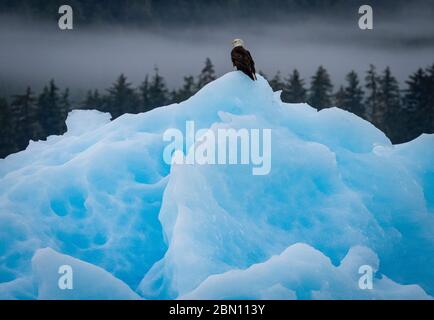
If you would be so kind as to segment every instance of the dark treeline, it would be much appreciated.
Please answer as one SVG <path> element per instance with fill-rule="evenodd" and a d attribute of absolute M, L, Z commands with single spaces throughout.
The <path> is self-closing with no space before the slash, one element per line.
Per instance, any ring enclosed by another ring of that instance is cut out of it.
<path fill-rule="evenodd" d="M 364 76 L 363 83 L 356 72 L 352 71 L 347 75 L 345 84 L 335 89 L 326 69 L 321 65 L 307 84 L 296 69 L 284 78 L 279 71 L 269 82 L 275 91 L 282 90 L 282 101 L 290 103 L 307 102 L 318 110 L 335 106 L 353 113 L 369 121 L 388 135 L 394 144 L 412 140 L 422 133 L 434 133 L 434 64 L 424 70 L 420 69 L 410 76 L 406 83 L 405 88 L 401 89 L 389 67 L 379 73 L 372 64 Z M 0 157 L 25 149 L 30 140 L 44 140 L 50 135 L 63 134 L 66 130 L 65 122 L 68 112 L 72 109 L 94 109 L 110 113 L 114 119 L 125 113 L 137 113 L 149 111 L 157 107 L 186 100 L 208 83 L 216 79 L 214 67 L 210 59 L 206 59 L 205 65 L 198 76 L 186 76 L 181 87 L 175 90 L 169 90 L 157 67 L 151 75 L 146 75 L 139 87 L 133 87 L 122 73 L 111 87 L 104 92 L 90 90 L 79 106 L 71 106 L 68 89 L 60 90 L 52 79 L 37 96 L 30 87 L 22 94 L 0 98 Z"/>
<path fill-rule="evenodd" d="M 335 90 L 330 77 L 326 69 L 320 66 L 312 78 L 311 78 L 309 88 L 296 69 L 286 78 L 282 78 L 280 71 L 269 81 L 274 90 L 282 90 L 282 101 L 290 103 L 306 102 L 319 110 L 334 106 L 338 107 L 353 113 L 369 121 L 386 134 L 391 140 L 395 144 L 411 141 L 423 133 L 434 133 L 434 64 L 424 70 L 420 69 L 409 77 L 404 88 L 400 88 L 398 81 L 393 75 L 389 67 L 379 73 L 372 64 L 364 76 L 363 86 L 360 77 L 355 71 L 351 71 L 346 77 L 346 83 Z"/>
<path fill-rule="evenodd" d="M 96 90 L 89 90 L 81 104 L 72 106 L 69 97 L 69 88 L 61 91 L 52 79 L 37 96 L 29 86 L 22 94 L 7 97 L 0 97 L 0 158 L 24 149 L 28 146 L 30 140 L 36 141 L 45 139 L 50 135 L 62 135 L 66 130 L 65 122 L 68 112 L 74 109 L 94 109 L 104 112 L 109 112 L 114 119 L 125 113 L 137 113 L 149 111 L 157 107 L 186 100 L 206 84 L 216 79 L 215 69 L 210 59 L 206 59 L 204 67 L 197 77 L 191 76 L 184 77 L 184 84 L 177 90 L 169 90 L 164 79 L 159 73 L 158 68 L 155 69 L 152 75 L 147 75 L 138 88 L 134 88 L 123 74 L 119 76 L 110 88 L 103 92 Z"/>

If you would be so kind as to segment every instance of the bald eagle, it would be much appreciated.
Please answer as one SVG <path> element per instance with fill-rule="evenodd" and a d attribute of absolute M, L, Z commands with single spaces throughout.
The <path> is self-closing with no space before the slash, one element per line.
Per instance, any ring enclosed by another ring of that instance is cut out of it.
<path fill-rule="evenodd" d="M 244 44 L 243 40 L 239 39 L 235 39 L 232 43 L 233 44 L 233 48 L 231 52 L 231 58 L 233 65 L 237 70 L 241 71 L 253 80 L 257 80 L 256 75 L 255 64 L 249 51 L 244 48 Z"/>

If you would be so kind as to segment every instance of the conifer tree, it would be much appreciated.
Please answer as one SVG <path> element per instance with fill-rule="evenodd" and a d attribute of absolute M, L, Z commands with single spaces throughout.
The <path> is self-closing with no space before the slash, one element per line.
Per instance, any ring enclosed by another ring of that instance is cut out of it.
<path fill-rule="evenodd" d="M 320 66 L 315 74 L 312 78 L 311 84 L 309 92 L 309 97 L 308 101 L 310 105 L 320 110 L 324 108 L 331 107 L 332 103 L 332 96 L 333 86 L 331 82 L 329 74 L 323 66 Z"/>
<path fill-rule="evenodd" d="M 104 103 L 102 98 L 100 95 L 98 90 L 89 90 L 86 95 L 86 97 L 83 103 L 82 104 L 82 109 L 98 110 L 103 111 L 103 105 Z"/>
<path fill-rule="evenodd" d="M 421 111 L 424 115 L 425 119 L 423 133 L 434 133 L 434 64 L 426 69 L 426 74 L 427 74 L 424 92 L 426 93 L 426 108 Z"/>
<path fill-rule="evenodd" d="M 365 113 L 364 111 L 364 107 L 363 103 L 364 93 L 360 85 L 357 73 L 355 71 L 351 71 L 346 77 L 347 85 L 344 90 L 345 92 L 343 104 L 343 108 L 359 116 L 360 117 L 364 117 Z"/>
<path fill-rule="evenodd" d="M 193 76 L 187 76 L 185 77 L 184 78 L 184 82 L 182 86 L 179 90 L 173 92 L 173 101 L 177 103 L 181 102 L 186 100 L 196 93 L 197 89 L 197 85 L 196 84 Z"/>
<path fill-rule="evenodd" d="M 125 113 L 134 113 L 137 111 L 139 100 L 134 90 L 131 86 L 131 83 L 127 82 L 127 78 L 122 74 L 121 74 L 116 81 L 108 91 L 109 94 L 107 100 L 107 111 L 109 111 L 114 119 L 120 116 Z"/>
<path fill-rule="evenodd" d="M 37 100 L 38 120 L 38 121 L 41 125 L 42 131 L 43 129 L 43 134 L 44 138 L 48 136 L 50 134 L 49 121 L 49 115 L 50 109 L 48 95 L 49 97 L 49 90 L 47 86 L 44 86 L 42 93 L 38 96 Z"/>
<path fill-rule="evenodd" d="M 62 133 L 66 131 L 67 130 L 66 125 L 66 121 L 69 111 L 71 111 L 71 104 L 69 98 L 69 88 L 67 88 L 61 93 L 59 102 L 60 114 L 61 118 L 59 120 L 58 126 Z"/>
<path fill-rule="evenodd" d="M 277 71 L 277 72 L 273 78 L 269 81 L 269 83 L 274 92 L 278 91 L 282 90 L 282 92 L 285 88 L 285 84 L 283 80 L 282 79 L 280 71 Z"/>
<path fill-rule="evenodd" d="M 399 127 L 398 128 L 401 103 L 401 97 L 398 82 L 394 76 L 393 76 L 389 67 L 387 67 L 384 71 L 380 81 L 379 101 L 377 109 L 373 116 L 374 123 L 393 140 L 398 133 Z"/>
<path fill-rule="evenodd" d="M 60 104 L 59 89 L 55 84 L 54 80 L 51 80 L 48 86 L 45 86 L 42 93 L 39 95 L 37 104 L 38 112 L 38 118 L 42 128 L 44 132 L 44 136 L 55 135 L 62 134 L 64 130 L 64 123 L 65 122 L 61 123 L 62 115 Z"/>
<path fill-rule="evenodd" d="M 152 109 L 166 105 L 169 101 L 169 92 L 166 85 L 164 78 L 159 74 L 158 68 L 155 68 L 155 72 L 151 82 L 149 84 L 148 97 L 148 101 L 149 105 L 148 110 Z"/>
<path fill-rule="evenodd" d="M 150 84 L 149 77 L 147 74 L 144 80 L 141 84 L 139 88 L 140 108 L 139 112 L 144 112 L 148 111 L 152 109 L 151 106 L 150 95 Z"/>
<path fill-rule="evenodd" d="M 417 111 L 422 110 L 426 107 L 427 103 L 427 92 L 428 87 L 426 86 L 427 82 L 427 76 L 424 70 L 420 68 L 417 72 L 409 76 L 409 78 L 406 82 L 408 88 L 404 92 L 404 96 L 403 100 L 405 107 L 406 111 L 410 114 L 415 114 Z"/>
<path fill-rule="evenodd" d="M 374 115 L 378 112 L 377 110 L 379 102 L 379 83 L 380 79 L 376 72 L 376 69 L 374 65 L 370 65 L 370 69 L 367 72 L 365 78 L 365 84 L 367 96 L 365 102 L 365 116 L 369 121 L 374 122 Z"/>
<path fill-rule="evenodd" d="M 285 89 L 282 95 L 282 101 L 292 103 L 301 103 L 306 102 L 306 98 L 307 92 L 305 88 L 304 80 L 300 78 L 300 75 L 297 69 L 294 69 L 293 73 L 289 77 L 286 82 Z"/>
<path fill-rule="evenodd" d="M 400 140 L 405 141 L 412 140 L 422 133 L 434 133 L 434 123 L 433 119 L 434 107 L 434 101 L 433 97 L 434 85 L 433 77 L 434 66 L 425 70 L 419 69 L 416 73 L 412 74 L 406 82 L 407 88 L 404 93 L 402 113 L 400 116 L 404 121 L 401 128 L 407 130 Z"/>
<path fill-rule="evenodd" d="M 16 136 L 14 132 L 12 124 L 13 120 L 12 114 L 7 101 L 5 98 L 0 97 L 0 158 L 3 158 L 12 153 L 17 151 L 16 140 Z"/>
<path fill-rule="evenodd" d="M 198 77 L 197 85 L 198 89 L 200 89 L 207 84 L 215 80 L 216 76 L 214 66 L 210 58 L 206 58 L 205 65 Z"/>
<path fill-rule="evenodd" d="M 41 126 L 38 120 L 38 111 L 36 103 L 35 105 L 36 100 L 30 87 L 27 87 L 26 92 L 21 95 L 13 95 L 10 108 L 13 120 L 11 124 L 13 126 L 13 130 L 15 134 L 15 139 L 17 146 L 21 149 L 25 148 L 28 144 L 30 140 L 38 140 L 44 137 L 44 134 Z"/>
<path fill-rule="evenodd" d="M 345 109 L 346 95 L 345 90 L 343 86 L 340 86 L 338 91 L 335 93 L 334 98 L 334 105 L 339 108 L 344 109 Z"/>
<path fill-rule="evenodd" d="M 67 114 L 71 109 L 70 97 L 69 88 L 66 88 L 62 93 L 60 97 L 60 105 L 62 112 Z"/>

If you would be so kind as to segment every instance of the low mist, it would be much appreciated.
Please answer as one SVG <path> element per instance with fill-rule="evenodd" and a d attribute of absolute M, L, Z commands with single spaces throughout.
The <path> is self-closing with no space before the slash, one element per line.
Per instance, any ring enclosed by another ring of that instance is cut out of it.
<path fill-rule="evenodd" d="M 51 23 L 25 20 L 10 16 L 1 16 L 0 21 L 0 95 L 8 95 L 22 91 L 29 84 L 36 92 L 53 77 L 61 88 L 70 87 L 74 99 L 80 99 L 88 89 L 106 89 L 123 72 L 134 85 L 139 85 L 147 73 L 152 74 L 157 66 L 171 89 L 179 86 L 186 75 L 197 75 L 203 66 L 206 56 L 212 59 L 218 76 L 232 70 L 230 58 L 231 39 L 242 37 L 257 63 L 257 68 L 271 78 L 279 69 L 284 77 L 296 67 L 308 84 L 318 65 L 324 65 L 331 75 L 335 86 L 343 84 L 346 74 L 354 68 L 362 79 L 370 64 L 374 64 L 380 71 L 388 65 L 401 83 L 417 69 L 434 63 L 434 29 L 432 20 L 416 14 L 401 15 L 383 20 L 374 16 L 374 31 L 363 31 L 358 28 L 357 12 L 351 18 L 335 21 L 312 17 L 308 19 L 289 20 L 264 24 L 260 22 L 203 27 L 155 28 L 142 29 L 130 27 L 100 25 L 92 27 L 75 24 L 72 31 L 62 31 L 57 28 L 57 20 Z"/>

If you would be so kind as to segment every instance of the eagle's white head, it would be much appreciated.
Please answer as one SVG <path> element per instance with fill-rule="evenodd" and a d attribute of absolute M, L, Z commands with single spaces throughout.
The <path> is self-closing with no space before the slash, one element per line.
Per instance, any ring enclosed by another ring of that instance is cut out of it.
<path fill-rule="evenodd" d="M 234 48 L 239 46 L 243 47 L 244 45 L 244 41 L 241 39 L 234 39 L 232 42 L 232 44 Z"/>

